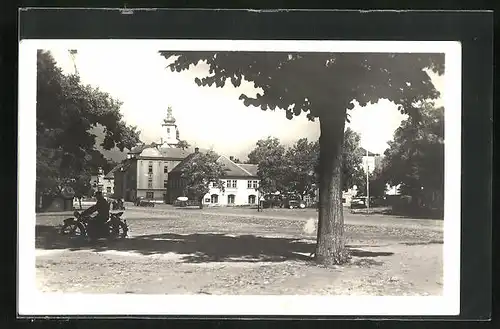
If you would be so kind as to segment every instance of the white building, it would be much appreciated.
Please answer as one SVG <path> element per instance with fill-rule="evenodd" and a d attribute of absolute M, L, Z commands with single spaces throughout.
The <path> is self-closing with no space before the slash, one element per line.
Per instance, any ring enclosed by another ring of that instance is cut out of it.
<path fill-rule="evenodd" d="M 379 154 L 374 153 L 361 149 L 363 153 L 362 160 L 362 167 L 365 172 L 367 171 L 367 172 L 371 174 L 376 169 L 381 167 L 382 163 L 382 156 Z"/>
<path fill-rule="evenodd" d="M 96 191 L 101 191 L 105 197 L 112 197 L 114 193 L 114 175 L 113 173 L 115 169 L 114 168 L 111 172 L 106 175 L 104 175 L 103 169 L 99 167 L 97 175 L 92 175 L 91 177 L 91 181 L 90 181 L 92 188 Z"/>
<path fill-rule="evenodd" d="M 220 156 L 216 161 L 223 164 L 226 169 L 226 173 L 223 178 L 225 189 L 222 191 L 213 185 L 210 186 L 210 191 L 203 198 L 203 204 L 209 206 L 234 206 L 257 205 L 259 197 L 258 191 L 259 181 L 257 174 L 257 170 L 258 166 L 253 164 L 238 164 L 233 162 L 231 158 Z M 169 186 L 170 196 L 172 197 L 171 202 L 181 196 L 186 196 L 184 191 L 185 183 L 181 176 L 181 170 L 186 164 L 195 160 L 200 153 L 199 149 L 195 149 L 195 152 L 187 157 L 169 173 Z"/>

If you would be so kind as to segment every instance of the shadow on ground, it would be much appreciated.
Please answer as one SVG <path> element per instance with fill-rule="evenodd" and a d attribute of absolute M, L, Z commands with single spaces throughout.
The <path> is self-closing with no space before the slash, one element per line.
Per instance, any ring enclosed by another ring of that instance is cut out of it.
<path fill-rule="evenodd" d="M 315 244 L 310 243 L 291 238 L 274 238 L 249 235 L 229 236 L 222 234 L 215 234 L 209 233 L 184 235 L 178 234 L 159 234 L 138 236 L 116 241 L 106 241 L 93 243 L 72 241 L 66 237 L 60 235 L 56 227 L 50 226 L 36 225 L 36 248 L 43 249 L 58 249 L 104 251 L 109 250 L 135 252 L 145 255 L 161 254 L 170 252 L 182 255 L 185 262 L 195 263 L 210 262 L 258 262 L 262 261 L 271 262 L 277 262 L 289 260 L 310 260 L 309 254 L 314 251 Z M 358 249 L 349 246 L 352 256 L 359 257 L 367 257 L 390 256 L 393 252 L 375 252 Z"/>

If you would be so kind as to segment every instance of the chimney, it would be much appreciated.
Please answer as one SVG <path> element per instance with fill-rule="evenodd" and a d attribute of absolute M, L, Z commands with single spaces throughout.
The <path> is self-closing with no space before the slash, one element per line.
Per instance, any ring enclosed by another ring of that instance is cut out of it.
<path fill-rule="evenodd" d="M 230 160 L 233 161 L 234 161 L 234 156 L 230 156 Z"/>
<path fill-rule="evenodd" d="M 199 148 L 197 147 L 195 147 L 194 151 L 196 152 L 194 153 L 199 153 Z"/>

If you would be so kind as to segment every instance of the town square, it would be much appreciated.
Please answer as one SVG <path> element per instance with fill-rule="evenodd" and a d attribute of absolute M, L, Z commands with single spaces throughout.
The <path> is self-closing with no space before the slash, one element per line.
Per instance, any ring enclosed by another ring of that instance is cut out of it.
<path fill-rule="evenodd" d="M 443 294 L 444 194 L 444 56 L 439 53 L 377 53 L 223 52 L 194 52 L 131 48 L 128 54 L 85 47 L 75 49 L 57 48 L 37 50 L 37 124 L 35 257 L 36 288 L 41 292 L 104 294 L 223 295 L 439 296 Z M 120 78 L 125 73 L 135 78 Z"/>

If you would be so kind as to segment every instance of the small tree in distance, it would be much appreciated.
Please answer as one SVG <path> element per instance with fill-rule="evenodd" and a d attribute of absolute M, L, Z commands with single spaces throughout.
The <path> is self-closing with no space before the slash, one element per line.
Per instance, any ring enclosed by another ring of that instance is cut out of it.
<path fill-rule="evenodd" d="M 185 140 L 181 140 L 177 143 L 176 147 L 181 149 L 183 150 L 188 149 L 191 145 Z"/>
<path fill-rule="evenodd" d="M 194 157 L 184 165 L 181 170 L 181 177 L 185 183 L 185 194 L 194 198 L 199 201 L 199 206 L 201 210 L 203 207 L 203 198 L 210 190 L 210 185 L 223 191 L 225 190 L 224 182 L 221 180 L 227 170 L 224 165 L 218 162 L 219 155 L 212 151 L 209 151 L 205 153 L 196 153 Z"/>

